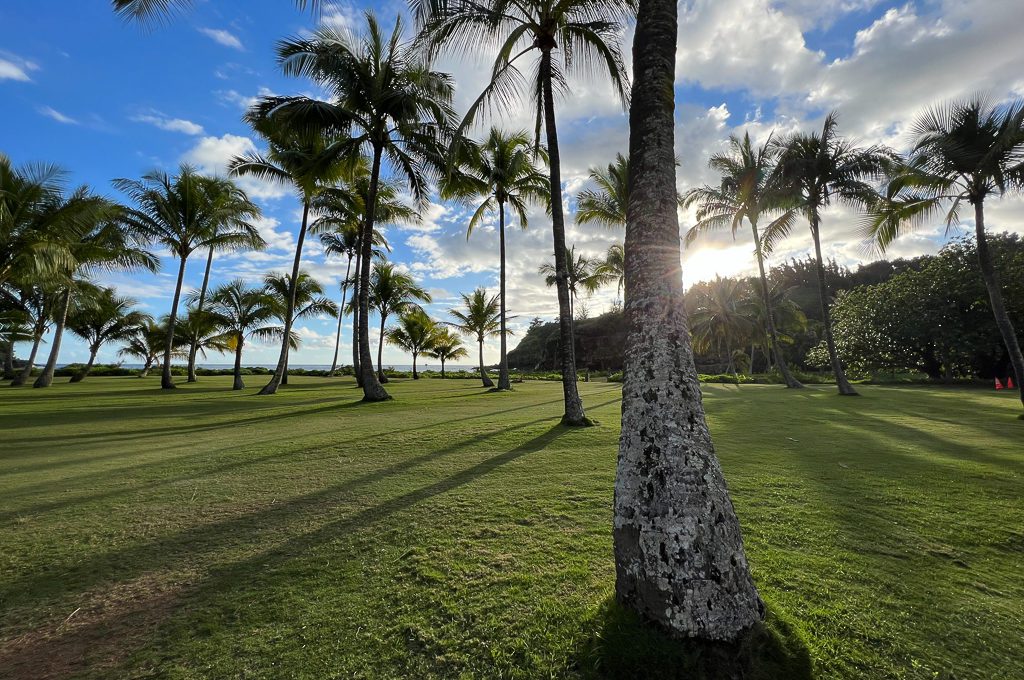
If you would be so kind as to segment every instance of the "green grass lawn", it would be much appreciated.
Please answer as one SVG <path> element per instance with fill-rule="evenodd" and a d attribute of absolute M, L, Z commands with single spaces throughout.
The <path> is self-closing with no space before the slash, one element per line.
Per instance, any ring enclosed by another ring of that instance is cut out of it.
<path fill-rule="evenodd" d="M 665 643 L 612 606 L 613 568 L 610 530 L 620 385 L 581 384 L 585 404 L 601 426 L 575 430 L 560 428 L 560 385 L 528 382 L 510 394 L 488 394 L 470 380 L 392 381 L 393 402 L 363 406 L 349 379 L 298 378 L 274 397 L 254 397 L 260 378 L 241 394 L 227 390 L 231 379 L 217 377 L 161 394 L 156 378 L 95 378 L 42 390 L 0 388 L 0 677 L 413 678 L 662 677 L 676 643 Z M 790 392 L 776 386 L 716 386 L 704 390 L 711 427 L 740 518 L 755 579 L 771 612 L 769 628 L 804 645 L 818 678 L 1024 678 L 1024 427 L 1014 395 L 967 389 L 863 387 L 861 399 L 838 398 L 827 387 Z"/>

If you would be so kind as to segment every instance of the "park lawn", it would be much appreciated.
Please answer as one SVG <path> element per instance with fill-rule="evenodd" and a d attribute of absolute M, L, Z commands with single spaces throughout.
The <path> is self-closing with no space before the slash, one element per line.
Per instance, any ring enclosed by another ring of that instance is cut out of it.
<path fill-rule="evenodd" d="M 618 384 L 580 384 L 596 428 L 560 428 L 560 384 L 527 382 L 510 394 L 487 393 L 470 380 L 392 381 L 393 402 L 363 405 L 350 379 L 297 378 L 274 397 L 257 397 L 258 376 L 242 394 L 229 391 L 230 378 L 218 376 L 162 394 L 156 378 L 93 378 L 44 390 L 0 389 L 0 677 L 321 678 L 400 678 L 668 677 L 676 648 L 611 605 L 614 578 L 610 526 L 619 411 Z M 840 398 L 824 387 L 791 392 L 776 386 L 705 386 L 705 407 L 741 522 L 755 579 L 771 612 L 768 628 L 792 658 L 809 655 L 817 678 L 1024 678 L 1024 426 L 1013 394 L 956 388 L 864 387 L 860 399 Z"/>

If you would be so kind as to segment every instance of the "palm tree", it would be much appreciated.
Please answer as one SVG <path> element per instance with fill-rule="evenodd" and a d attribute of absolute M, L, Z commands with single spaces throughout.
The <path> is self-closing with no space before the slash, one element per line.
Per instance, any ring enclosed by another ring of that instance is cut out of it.
<path fill-rule="evenodd" d="M 880 145 L 862 149 L 837 135 L 837 118 L 834 112 L 826 116 L 821 133 L 793 133 L 772 143 L 779 154 L 775 172 L 778 177 L 771 179 L 792 202 L 791 206 L 808 220 L 814 245 L 822 318 L 826 341 L 839 394 L 849 396 L 858 395 L 847 379 L 836 349 L 829 310 L 829 297 L 820 242 L 821 212 L 835 201 L 857 206 L 871 206 L 877 195 L 868 180 L 882 176 L 893 161 L 893 153 Z M 777 220 L 765 229 L 762 246 L 768 252 L 791 231 L 795 220 Z"/>
<path fill-rule="evenodd" d="M 618 153 L 614 162 L 608 165 L 606 169 L 594 167 L 590 169 L 590 179 L 597 187 L 581 190 L 577 198 L 577 209 L 575 217 L 577 224 L 598 224 L 610 228 L 624 227 L 626 223 L 629 193 L 629 163 L 628 158 Z"/>
<path fill-rule="evenodd" d="M 987 199 L 1024 191 L 1024 101 L 1018 100 L 1002 105 L 993 105 L 983 97 L 963 101 L 953 101 L 935 106 L 917 119 L 912 128 L 914 143 L 908 160 L 899 166 L 888 183 L 885 198 L 875 207 L 869 227 L 870 238 L 883 250 L 902 233 L 936 217 L 944 209 L 947 228 L 958 224 L 962 203 L 967 202 L 973 208 L 978 260 L 994 316 L 1017 379 L 1021 399 L 1024 404 L 1024 359 L 1019 340 L 1005 306 L 999 275 L 994 266 L 985 229 L 985 203 Z"/>
<path fill-rule="evenodd" d="M 569 425 L 589 425 L 578 393 L 564 218 L 562 206 L 561 170 L 554 98 L 556 91 L 568 91 L 567 77 L 589 70 L 606 71 L 614 92 L 625 105 L 628 101 L 628 83 L 619 43 L 623 24 L 634 8 L 634 0 L 449 0 L 412 0 L 413 9 L 423 28 L 423 44 L 430 55 L 444 51 L 497 50 L 489 83 L 468 110 L 459 132 L 471 124 L 481 109 L 497 105 L 507 109 L 519 86 L 526 84 L 537 116 L 535 143 L 539 146 L 541 127 L 543 123 L 549 157 L 549 185 L 556 284 L 559 302 L 560 344 L 564 407 L 563 423 Z M 520 68 L 533 56 L 536 61 L 533 80 L 525 79 Z"/>
<path fill-rule="evenodd" d="M 187 301 L 185 314 L 177 320 L 176 327 L 177 343 L 188 348 L 188 356 L 194 360 L 200 354 L 205 361 L 208 351 L 222 353 L 230 350 L 224 333 L 217 318 L 206 309 L 200 311 L 197 305 L 199 298 L 198 292 L 189 296 Z"/>
<path fill-rule="evenodd" d="M 325 297 L 325 288 L 307 272 L 300 271 L 296 285 L 292 286 L 292 277 L 286 274 L 267 274 L 264 278 L 264 290 L 276 303 L 276 316 L 285 323 L 285 327 L 291 334 L 294 321 L 322 315 L 336 315 L 340 313 L 336 304 Z M 288 360 L 286 356 L 284 366 L 281 372 L 280 385 L 288 384 Z M 297 337 L 289 337 L 289 349 L 296 349 L 299 343 Z"/>
<path fill-rule="evenodd" d="M 276 299 L 263 288 L 250 288 L 239 278 L 218 287 L 211 293 L 209 313 L 214 317 L 227 338 L 227 344 L 235 352 L 233 390 L 240 390 L 245 387 L 241 372 L 241 366 L 243 347 L 247 338 L 254 338 L 267 341 L 277 340 L 284 331 L 283 327 L 270 325 L 271 320 L 278 315 L 281 305 L 280 299 Z"/>
<path fill-rule="evenodd" d="M 602 261 L 582 254 L 576 255 L 574 246 L 567 249 L 565 258 L 568 263 L 568 286 L 570 293 L 570 317 L 575 320 L 575 307 L 580 293 L 592 294 L 614 279 L 614 273 L 602 267 Z M 544 263 L 538 269 L 538 273 L 545 275 L 545 282 L 548 287 L 556 285 L 558 280 L 556 264 Z"/>
<path fill-rule="evenodd" d="M 125 346 L 118 352 L 118 356 L 136 358 L 143 361 L 143 367 L 138 377 L 146 377 L 163 352 L 166 340 L 167 328 L 165 323 L 149 320 L 133 329 L 131 336 L 125 339 Z M 184 354 L 181 350 L 180 343 L 180 336 L 177 336 L 171 355 L 175 358 L 181 358 Z"/>
<path fill-rule="evenodd" d="M 194 0 L 112 0 L 114 11 L 120 16 L 130 21 L 144 24 L 149 22 L 162 20 L 175 12 L 189 8 Z M 293 0 L 294 4 L 301 10 L 307 7 L 319 7 L 319 0 Z"/>
<path fill-rule="evenodd" d="M 499 287 L 501 342 L 498 385 L 497 390 L 511 390 L 508 368 L 506 334 L 506 270 L 505 213 L 506 203 L 515 213 L 520 227 L 525 230 L 528 226 L 527 209 L 529 201 L 545 204 L 549 198 L 547 178 L 535 168 L 535 158 L 546 160 L 546 154 L 541 147 L 534 149 L 529 134 L 524 131 L 507 133 L 493 127 L 483 144 L 462 143 L 463 157 L 455 172 L 449 175 L 441 191 L 442 198 L 458 198 L 468 201 L 483 198 L 473 215 L 467 229 L 467 239 L 489 212 L 497 212 L 499 225 Z"/>
<path fill-rule="evenodd" d="M 751 363 L 753 363 L 753 348 L 755 344 L 764 350 L 768 364 L 768 371 L 772 370 L 772 362 L 775 355 L 772 349 L 778 341 L 780 354 L 782 345 L 793 341 L 792 333 L 806 331 L 808 324 L 807 318 L 799 304 L 790 298 L 791 289 L 777 283 L 770 284 L 767 298 L 769 303 L 765 305 L 765 296 L 756 292 L 740 306 L 750 318 L 753 333 L 751 355 Z M 769 308 L 776 331 L 775 339 L 769 336 L 767 320 Z"/>
<path fill-rule="evenodd" d="M 483 288 L 478 288 L 471 294 L 462 294 L 463 305 L 462 309 L 453 309 L 449 312 L 457 320 L 450 325 L 462 333 L 468 335 L 475 336 L 479 349 L 479 368 L 483 386 L 491 389 L 495 385 L 488 375 L 483 361 L 483 345 L 486 338 L 500 334 L 500 309 L 497 295 L 489 297 Z"/>
<path fill-rule="evenodd" d="M 345 131 L 353 148 L 365 148 L 371 160 L 364 219 L 360 227 L 360 251 L 357 289 L 359 341 L 359 369 L 365 401 L 378 401 L 391 398 L 374 373 L 370 356 L 368 319 L 372 240 L 370 235 L 378 222 L 377 207 L 383 163 L 388 162 L 395 176 L 403 178 L 419 208 L 427 205 L 429 194 L 428 175 L 445 164 L 441 144 L 449 126 L 453 88 L 450 76 L 432 70 L 430 61 L 419 56 L 403 38 L 402 21 L 397 19 L 391 35 L 387 38 L 371 12 L 366 13 L 366 31 L 360 36 L 323 27 L 310 38 L 287 39 L 278 45 L 278 56 L 285 74 L 309 77 L 333 93 L 334 102 L 322 102 L 302 97 L 276 98 L 265 103 L 279 114 L 311 126 Z"/>
<path fill-rule="evenodd" d="M 702 352 L 714 351 L 719 358 L 725 357 L 728 371 L 739 381 L 735 364 L 736 353 L 751 338 L 754 329 L 752 322 L 753 312 L 744 282 L 734 278 L 718 278 L 701 288 L 697 294 L 693 311 L 690 315 L 690 325 L 695 351 Z"/>
<path fill-rule="evenodd" d="M 25 339 L 32 342 L 32 346 L 25 365 L 13 378 L 11 385 L 16 386 L 24 385 L 30 376 L 41 343 L 53 320 L 53 315 L 61 297 L 59 289 L 53 289 L 39 285 L 29 285 L 20 289 L 19 294 L 19 308 L 23 311 L 28 333 Z M 10 348 L 13 354 L 13 342 Z"/>
<path fill-rule="evenodd" d="M 208 214 L 209 224 L 212 234 L 209 244 L 204 274 L 199 293 L 194 303 L 195 311 L 200 314 L 204 308 L 215 251 L 229 251 L 242 249 L 261 250 L 266 247 L 266 243 L 257 230 L 248 220 L 257 219 L 261 214 L 261 210 L 233 181 L 223 178 L 210 178 L 207 188 L 207 198 L 210 202 L 210 210 Z M 197 378 L 195 373 L 196 357 L 199 347 L 193 342 L 189 350 L 187 374 L 187 382 L 196 382 Z"/>
<path fill-rule="evenodd" d="M 441 378 L 445 379 L 445 366 L 447 361 L 460 359 L 468 357 L 468 353 L 464 346 L 461 338 L 444 327 L 437 327 L 430 347 L 425 353 L 432 358 L 438 359 L 441 363 Z"/>
<path fill-rule="evenodd" d="M 374 266 L 374 270 L 368 286 L 368 304 L 379 314 L 380 326 L 377 359 L 377 380 L 381 383 L 388 382 L 382 363 L 383 344 L 386 336 L 385 329 L 387 318 L 393 314 L 402 314 L 419 307 L 415 300 L 428 303 L 432 301 L 431 294 L 414 282 L 410 275 L 397 271 L 392 263 L 379 263 Z"/>
<path fill-rule="evenodd" d="M 607 251 L 604 261 L 599 263 L 595 271 L 602 281 L 609 283 L 615 281 L 617 289 L 617 294 L 621 296 L 625 278 L 625 253 L 622 245 L 614 244 Z"/>
<path fill-rule="evenodd" d="M 398 326 L 392 328 L 387 331 L 386 336 L 388 342 L 412 354 L 412 378 L 418 381 L 417 360 L 419 354 L 428 352 L 433 348 L 433 344 L 437 337 L 437 322 L 430 318 L 425 311 L 419 308 L 413 308 L 401 315 Z"/>
<path fill-rule="evenodd" d="M 615 488 L 613 537 L 616 569 L 616 598 L 619 603 L 669 630 L 674 636 L 732 641 L 764 617 L 764 610 L 746 562 L 739 526 L 706 423 L 687 327 L 683 298 L 674 159 L 675 53 L 678 36 L 677 0 L 640 0 L 634 39 L 634 81 L 630 120 L 631 192 L 624 247 L 626 255 L 625 311 L 629 330 L 626 342 L 621 431 Z"/>
<path fill-rule="evenodd" d="M 689 245 L 702 235 L 718 229 L 731 228 L 733 239 L 745 219 L 750 225 L 754 242 L 754 252 L 758 266 L 762 300 L 767 311 L 765 318 L 772 353 L 784 381 L 789 388 L 804 387 L 790 372 L 780 348 L 771 302 L 762 246 L 762 236 L 758 225 L 762 215 L 773 211 L 782 213 L 774 222 L 793 222 L 796 213 L 786 205 L 787 197 L 776 183 L 780 176 L 772 171 L 780 150 L 771 143 L 771 135 L 766 143 L 755 148 L 749 134 L 745 133 L 742 140 L 735 136 L 730 136 L 728 153 L 714 154 L 709 161 L 709 167 L 721 174 L 720 187 L 704 186 L 692 189 L 685 194 L 683 207 L 698 206 L 697 223 L 687 232 L 686 241 Z"/>
<path fill-rule="evenodd" d="M 104 287 L 99 289 L 89 300 L 81 300 L 67 320 L 67 328 L 80 337 L 89 345 L 89 359 L 83 368 L 71 378 L 71 382 L 80 382 L 90 373 L 98 353 L 103 344 L 113 341 L 122 341 L 130 339 L 140 327 L 152 320 L 150 316 L 132 308 L 138 303 L 136 299 L 125 296 L 118 296 L 113 288 Z"/>

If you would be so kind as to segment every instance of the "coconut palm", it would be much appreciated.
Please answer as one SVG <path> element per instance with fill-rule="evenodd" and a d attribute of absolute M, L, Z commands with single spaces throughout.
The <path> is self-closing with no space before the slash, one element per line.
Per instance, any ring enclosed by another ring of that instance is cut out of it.
<path fill-rule="evenodd" d="M 604 261 L 599 263 L 595 272 L 604 283 L 616 282 L 617 294 L 621 296 L 625 278 L 625 253 L 622 245 L 614 244 L 608 248 Z"/>
<path fill-rule="evenodd" d="M 432 299 L 430 294 L 416 283 L 410 275 L 396 270 L 391 263 L 376 263 L 368 288 L 368 304 L 377 312 L 380 322 L 379 339 L 377 357 L 377 381 L 385 384 L 388 380 L 384 372 L 382 361 L 383 344 L 386 336 L 385 327 L 388 317 L 394 314 L 401 314 L 419 308 L 417 301 L 429 303 Z"/>
<path fill-rule="evenodd" d="M 338 315 L 339 311 L 337 305 L 326 297 L 324 287 L 308 273 L 300 271 L 296 285 L 292 287 L 292 277 L 286 274 L 267 274 L 264 278 L 264 290 L 276 303 L 276 316 L 282 320 L 291 334 L 294 321 L 325 315 Z M 288 362 L 286 357 L 284 366 L 281 372 L 280 385 L 288 384 Z M 289 349 L 295 349 L 300 345 L 294 333 L 289 340 Z"/>
<path fill-rule="evenodd" d="M 888 184 L 884 199 L 875 207 L 869 225 L 869 236 L 883 250 L 903 233 L 944 214 L 947 229 L 959 223 L 961 206 L 966 202 L 973 209 L 978 261 L 996 322 L 1016 376 L 1022 402 L 1024 398 L 1024 355 L 1004 302 L 1002 287 L 990 253 L 985 223 L 985 200 L 1024 192 L 1024 101 L 1019 100 L 996 106 L 981 96 L 969 100 L 946 102 L 927 111 L 916 120 L 911 129 L 914 139 L 909 158 L 899 166 Z"/>
<path fill-rule="evenodd" d="M 71 378 L 71 382 L 81 382 L 90 372 L 100 349 L 105 343 L 125 341 L 134 336 L 137 330 L 153 319 L 149 315 L 134 309 L 138 301 L 128 296 L 119 296 L 113 288 L 105 287 L 99 289 L 87 300 L 80 299 L 79 303 L 69 316 L 67 322 L 68 329 L 88 343 L 89 358 L 84 367 Z"/>
<path fill-rule="evenodd" d="M 678 36 L 678 3 L 674 0 L 640 0 L 633 47 L 635 80 L 630 115 L 631 192 L 624 247 L 626 253 L 625 314 L 628 324 L 622 406 L 622 422 L 615 488 L 613 537 L 616 572 L 615 594 L 619 604 L 666 628 L 673 636 L 714 640 L 733 640 L 763 619 L 765 610 L 750 574 L 738 522 L 708 430 L 690 344 L 683 299 L 674 159 L 675 53 Z"/>
<path fill-rule="evenodd" d="M 133 333 L 125 341 L 125 346 L 118 352 L 118 356 L 140 359 L 144 365 L 138 377 L 147 377 L 150 370 L 163 353 L 166 340 L 167 328 L 164 318 L 160 323 L 152 320 L 147 321 L 133 329 Z M 181 358 L 185 353 L 181 351 L 180 336 L 178 336 L 172 349 L 172 357 Z"/>
<path fill-rule="evenodd" d="M 575 216 L 577 224 L 598 224 L 609 228 L 625 226 L 628 206 L 629 188 L 629 163 L 628 158 L 618 153 L 614 162 L 609 164 L 606 169 L 593 166 L 590 170 L 590 180 L 597 188 L 587 188 L 579 192 L 577 199 L 577 208 Z"/>
<path fill-rule="evenodd" d="M 719 358 L 725 357 L 727 365 L 727 372 L 732 373 L 738 382 L 735 360 L 737 356 L 736 352 L 746 344 L 754 332 L 753 320 L 757 315 L 750 301 L 745 283 L 739 279 L 718 277 L 713 281 L 701 286 L 697 293 L 693 310 L 689 315 L 694 348 L 699 352 L 714 351 Z"/>
<path fill-rule="evenodd" d="M 568 265 L 568 286 L 570 293 L 570 313 L 575 320 L 575 310 L 579 295 L 583 293 L 590 295 L 608 283 L 615 280 L 615 273 L 602 268 L 602 260 L 575 253 L 575 245 L 567 249 L 566 258 Z M 555 286 L 558 280 L 556 266 L 550 263 L 544 263 L 538 269 L 538 273 L 545 275 L 545 282 L 548 287 Z"/>
<path fill-rule="evenodd" d="M 272 325 L 271 321 L 279 315 L 282 304 L 281 300 L 268 293 L 265 288 L 250 288 L 239 278 L 218 287 L 211 292 L 209 312 L 216 320 L 227 339 L 227 346 L 234 351 L 233 391 L 245 388 L 241 372 L 242 353 L 246 339 L 253 338 L 263 341 L 271 341 L 278 340 L 285 329 L 281 326 Z"/>
<path fill-rule="evenodd" d="M 570 425 L 589 425 L 577 389 L 571 303 L 562 196 L 560 154 L 556 122 L 555 93 L 568 91 L 568 77 L 589 71 L 605 72 L 615 94 L 624 104 L 628 101 L 628 83 L 619 43 L 623 25 L 635 6 L 634 0 L 447 0 L 412 0 L 413 11 L 424 28 L 422 42 L 428 54 L 493 50 L 496 56 L 486 88 L 470 106 L 459 130 L 471 125 L 481 110 L 489 108 L 508 109 L 521 86 L 525 86 L 536 114 L 535 143 L 539 145 L 542 124 L 549 156 L 549 185 L 556 284 L 559 304 L 560 344 L 564 407 L 563 423 Z M 525 78 L 521 69 L 534 59 L 530 79 Z"/>
<path fill-rule="evenodd" d="M 429 352 L 432 348 L 437 336 L 438 324 L 426 312 L 419 308 L 414 308 L 405 312 L 400 316 L 398 325 L 388 330 L 386 336 L 388 342 L 412 354 L 412 378 L 418 381 L 417 360 L 419 354 Z"/>
<path fill-rule="evenodd" d="M 514 211 L 521 229 L 528 227 L 527 209 L 529 202 L 538 202 L 545 205 L 549 198 L 547 179 L 535 166 L 535 159 L 546 160 L 546 154 L 541 147 L 534 150 L 530 136 L 526 131 L 507 133 L 493 127 L 482 144 L 462 143 L 462 157 L 455 171 L 448 176 L 440 191 L 443 198 L 457 198 L 470 202 L 482 198 L 469 223 L 467 230 L 467 239 L 488 213 L 496 212 L 498 217 L 499 249 L 499 291 L 501 335 L 498 390 L 510 390 L 511 386 L 508 370 L 506 334 L 506 204 Z"/>
<path fill-rule="evenodd" d="M 32 343 L 31 349 L 25 365 L 13 378 L 11 386 L 20 386 L 25 384 L 30 376 L 40 346 L 53 321 L 53 316 L 61 298 L 60 289 L 51 288 L 39 285 L 28 285 L 19 290 L 18 308 L 25 314 L 23 318 L 27 326 L 27 334 L 24 339 Z M 13 353 L 13 342 L 11 348 Z"/>
<path fill-rule="evenodd" d="M 445 366 L 447 361 L 465 358 L 469 356 L 461 338 L 446 327 L 438 326 L 435 331 L 430 348 L 425 353 L 432 358 L 438 359 L 441 363 L 441 378 L 445 379 Z"/>
<path fill-rule="evenodd" d="M 227 340 L 217 318 L 206 309 L 200 310 L 197 305 L 199 294 L 198 292 L 188 297 L 184 316 L 179 317 L 176 323 L 176 334 L 179 339 L 175 341 L 188 349 L 188 356 L 193 359 L 201 356 L 205 360 L 209 351 L 220 353 L 230 351 Z M 193 373 L 195 368 L 193 364 Z"/>
<path fill-rule="evenodd" d="M 403 38 L 403 25 L 399 18 L 388 38 L 370 11 L 365 13 L 366 29 L 361 36 L 325 27 L 308 38 L 287 39 L 278 45 L 278 59 L 286 75 L 308 76 L 333 94 L 333 102 L 322 102 L 303 97 L 276 98 L 265 103 L 280 115 L 310 126 L 345 131 L 354 147 L 365 149 L 371 160 L 365 214 L 361 227 L 358 284 L 359 371 L 366 402 L 391 398 L 374 374 L 370 356 L 368 319 L 372 240 L 370 235 L 378 222 L 377 201 L 383 164 L 389 165 L 393 175 L 407 185 L 419 209 L 427 205 L 429 196 L 429 176 L 445 163 L 441 144 L 448 130 L 453 89 L 450 76 L 432 70 L 430 61 L 417 54 Z"/>
<path fill-rule="evenodd" d="M 471 294 L 462 294 L 463 307 L 450 310 L 450 314 L 457 320 L 450 325 L 464 334 L 474 336 L 478 342 L 479 352 L 479 368 L 483 386 L 490 388 L 495 386 L 487 373 L 483 359 L 483 345 L 486 338 L 500 334 L 500 309 L 497 295 L 489 297 L 483 288 L 478 288 Z"/>
<path fill-rule="evenodd" d="M 3 379 L 15 379 L 14 356 L 16 343 L 33 340 L 33 333 L 34 327 L 33 320 L 29 312 L 18 305 L 12 304 L 10 299 L 6 296 L 0 296 L 0 347 L 3 347 Z"/>
<path fill-rule="evenodd" d="M 716 230 L 730 228 L 734 239 L 745 219 L 750 226 L 754 242 L 754 252 L 758 267 L 762 299 L 767 311 L 765 318 L 770 346 L 775 362 L 788 388 L 804 387 L 790 372 L 780 347 L 772 308 L 759 223 L 762 216 L 774 212 L 782 213 L 773 221 L 792 224 L 797 212 L 789 208 L 788 197 L 778 185 L 780 175 L 773 172 L 779 149 L 771 143 L 771 135 L 766 143 L 755 147 L 748 132 L 741 138 L 730 136 L 728 152 L 713 155 L 709 161 L 709 167 L 721 174 L 719 187 L 705 186 L 692 189 L 684 195 L 684 207 L 697 206 L 697 223 L 687 232 L 686 241 L 688 245 L 703 235 Z"/>
<path fill-rule="evenodd" d="M 894 160 L 892 152 L 881 146 L 861 148 L 837 135 L 837 117 L 834 112 L 826 116 L 821 133 L 794 133 L 773 141 L 773 146 L 777 151 L 776 177 L 771 180 L 792 202 L 790 207 L 808 220 L 815 249 L 814 253 L 825 337 L 839 394 L 849 396 L 858 394 L 850 384 L 837 354 L 829 309 L 829 296 L 820 242 L 821 213 L 834 202 L 857 206 L 872 206 L 877 195 L 869 181 L 882 176 Z M 790 233 L 795 221 L 778 219 L 765 229 L 761 245 L 769 253 L 775 244 Z"/>

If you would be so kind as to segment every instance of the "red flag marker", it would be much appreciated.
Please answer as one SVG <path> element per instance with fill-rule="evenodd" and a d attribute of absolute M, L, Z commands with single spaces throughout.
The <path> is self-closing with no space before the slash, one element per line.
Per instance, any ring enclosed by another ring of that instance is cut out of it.
<path fill-rule="evenodd" d="M 998 378 L 995 378 L 995 388 L 996 390 L 1000 390 L 1004 389 L 1004 388 L 1002 384 Z"/>
<path fill-rule="evenodd" d="M 1008 379 L 1006 387 L 1008 388 L 1006 389 L 1014 389 L 1015 387 L 1012 376 L 1011 375 Z"/>

